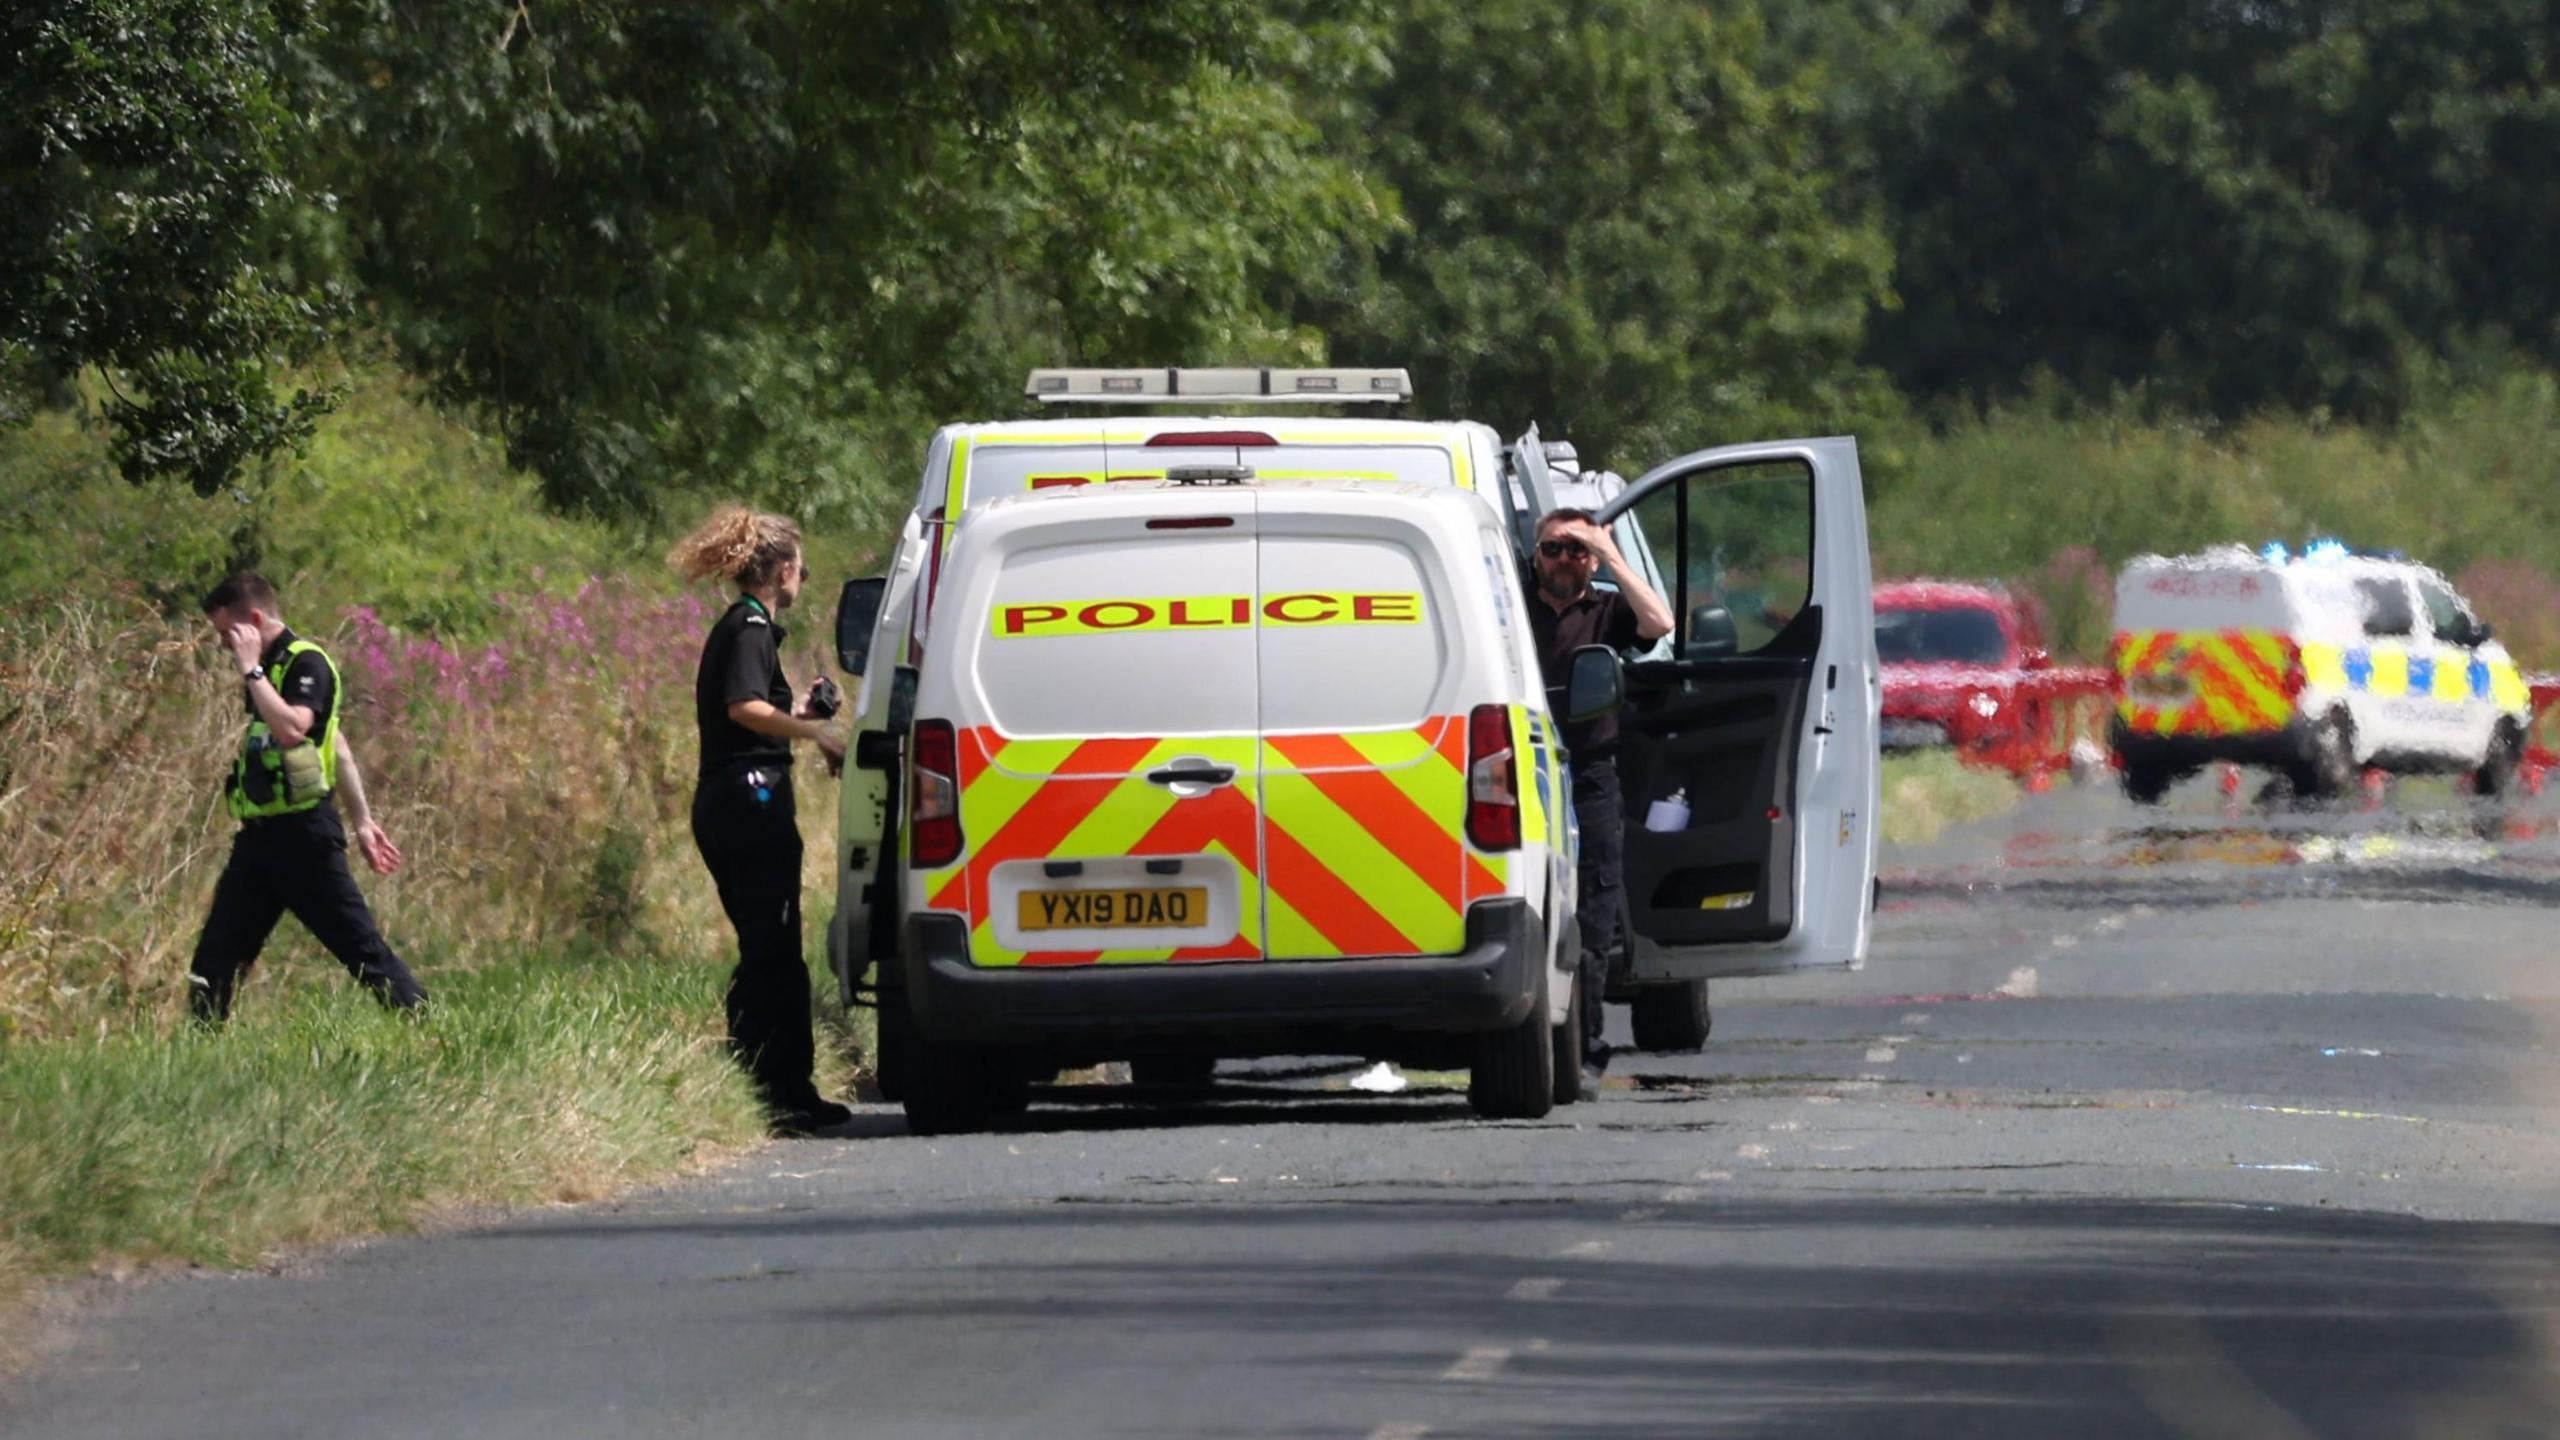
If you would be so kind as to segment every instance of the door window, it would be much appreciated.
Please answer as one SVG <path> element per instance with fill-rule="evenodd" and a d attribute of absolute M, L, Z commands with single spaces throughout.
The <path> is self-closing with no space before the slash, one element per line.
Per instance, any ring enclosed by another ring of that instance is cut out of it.
<path fill-rule="evenodd" d="M 2432 580 L 2421 580 L 2419 589 L 2429 617 L 2430 628 L 2437 639 L 2449 644 L 2467 646 L 2474 643 L 2472 618 L 2460 601 L 2446 586 Z"/>
<path fill-rule="evenodd" d="M 2358 579 L 2356 586 L 2364 613 L 2364 629 L 2367 636 L 2378 638 L 2407 638 L 2414 632 L 2414 616 L 2406 586 L 2397 578 L 2377 578 Z"/>
<path fill-rule="evenodd" d="M 1675 617 L 1674 646 L 1678 658 L 1699 660 L 1783 652 L 1780 640 L 1811 600 L 1814 582 L 1814 496 L 1811 471 L 1797 462 L 1780 462 L 1735 468 L 1707 480 L 1660 488 L 1634 507 Z"/>

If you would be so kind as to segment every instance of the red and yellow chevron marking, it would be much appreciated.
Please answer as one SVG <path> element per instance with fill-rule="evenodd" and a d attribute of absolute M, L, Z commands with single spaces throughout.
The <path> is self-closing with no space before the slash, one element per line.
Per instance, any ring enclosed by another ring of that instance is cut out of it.
<path fill-rule="evenodd" d="M 972 958 L 980 966 L 1084 965 L 1453 953 L 1463 947 L 1465 906 L 1505 892 L 1508 856 L 1478 854 L 1463 840 L 1465 723 L 1436 716 L 1413 730 L 1287 736 L 1008 740 L 992 727 L 974 727 L 959 735 L 962 828 L 970 847 L 960 864 L 921 876 L 930 908 L 964 912 L 972 922 Z M 991 877 L 996 865 L 1017 860 L 1221 854 L 1239 872 L 1240 924 L 1236 937 L 1218 945 L 1115 951 L 1012 951 L 995 939 Z M 1189 799 L 1144 780 L 1145 773 L 1183 755 L 1236 766 L 1250 778 Z"/>
<path fill-rule="evenodd" d="M 2284 637 L 2268 631 L 2229 630 L 2221 631 L 2131 631 L 2119 633 L 2114 646 L 2122 689 L 2118 716 L 2132 733 L 2165 736 L 2257 734 L 2281 729 L 2292 717 L 2295 706 L 2285 687 L 2290 662 Z M 2143 680 L 2172 676 L 2184 679 L 2185 699 L 2174 703 L 2146 698 Z"/>

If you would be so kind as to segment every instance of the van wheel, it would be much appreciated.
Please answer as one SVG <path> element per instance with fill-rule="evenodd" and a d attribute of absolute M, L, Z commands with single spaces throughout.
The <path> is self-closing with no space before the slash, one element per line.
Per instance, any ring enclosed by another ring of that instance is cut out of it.
<path fill-rule="evenodd" d="M 1583 1057 L 1583 1032 L 1584 998 L 1578 983 L 1568 1004 L 1568 1012 L 1563 1022 L 1551 1028 L 1552 1070 L 1552 1099 L 1556 1106 L 1573 1104 L 1580 1098 Z"/>
<path fill-rule="evenodd" d="M 1018 1091 L 1027 1105 L 1027 1087 L 1005 1068 L 1002 1057 L 987 1052 L 942 1044 L 916 1035 L 903 1088 L 903 1106 L 911 1133 L 921 1136 L 957 1135 L 984 1130 L 998 1113 L 1009 1113 L 1006 1102 Z"/>
<path fill-rule="evenodd" d="M 2291 777 L 2298 798 L 2309 801 L 2333 800 L 2356 790 L 2360 777 L 2354 758 L 2354 731 L 2352 722 L 2344 713 L 2333 712 L 2311 733 L 2307 755 Z"/>
<path fill-rule="evenodd" d="M 1552 1028 L 1548 1020 L 1548 979 L 1545 965 L 1539 965 L 1539 980 L 1526 1014 L 1511 1027 L 1479 1036 L 1468 1089 L 1470 1104 L 1480 1116 L 1493 1119 L 1538 1119 L 1548 1114 L 1554 1104 L 1554 1056 Z"/>
<path fill-rule="evenodd" d="M 1209 1055 L 1160 1055 L 1135 1058 L 1130 1062 L 1132 1081 L 1139 1085 L 1196 1088 L 1208 1085 L 1213 1078 L 1217 1063 L 1216 1057 Z"/>
<path fill-rule="evenodd" d="M 903 1100 L 915 1042 L 915 1023 L 902 991 L 881 991 L 877 997 L 874 1053 L 872 1057 L 873 1085 L 883 1102 L 898 1103 Z"/>
<path fill-rule="evenodd" d="M 2482 798 L 2497 798 L 2511 795 L 2526 747 L 2523 731 L 2511 721 L 2501 720 L 2496 727 L 2482 764 L 2472 772 L 2471 781 L 2474 794 Z"/>
<path fill-rule="evenodd" d="M 2121 784 L 2126 797 L 2136 805 L 2151 806 L 2160 804 L 2176 778 L 2174 770 L 2164 764 L 2126 755 L 2121 757 L 2122 765 L 2120 774 Z"/>
<path fill-rule="evenodd" d="M 1631 1008 L 1631 1021 L 1635 1048 L 1652 1053 L 1695 1053 L 1701 1050 L 1711 1034 L 1712 1018 L 1706 981 L 1698 980 L 1645 987 L 1636 992 Z"/>

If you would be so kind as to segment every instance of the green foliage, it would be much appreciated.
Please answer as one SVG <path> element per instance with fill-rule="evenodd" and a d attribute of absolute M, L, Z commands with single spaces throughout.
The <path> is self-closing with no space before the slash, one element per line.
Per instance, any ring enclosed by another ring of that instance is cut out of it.
<path fill-rule="evenodd" d="M 2547 366 L 2560 354 L 2560 5 L 2544 0 L 2458 5 L 2374 0 L 2238 7 L 2209 0 L 2109 0 L 2069 6 L 2001 2 L 1968 7 L 1945 25 L 1941 43 L 1955 76 L 1931 105 L 1905 113 L 1882 169 L 1906 307 L 1879 327 L 1877 352 L 1902 384 L 1920 394 L 2009 395 L 2046 372 L 2084 396 L 2137 386 L 2158 410 L 2231 417 L 2274 406 L 2391 418 L 2440 374 L 2471 384 L 2493 376 L 2511 349 Z"/>
<path fill-rule="evenodd" d="M 94 367 L 109 388 L 102 408 L 119 470 L 132 481 L 175 477 L 207 497 L 227 486 L 244 466 L 300 445 L 335 397 L 306 387 L 279 394 L 276 369 L 309 357 L 325 337 L 339 298 L 325 278 L 301 279 L 278 262 L 279 214 L 300 200 L 301 127 L 265 64 L 273 45 L 303 28 L 303 6 L 250 0 L 55 0 L 0 12 L 0 208 L 0 417 L 24 418 L 38 401 L 61 398 L 74 374 Z"/>
<path fill-rule="evenodd" d="M 1825 101 L 1818 71 L 1780 65 L 1756 15 L 1667 0 L 1427 0 L 1401 8 L 1380 42 L 1392 68 L 1371 75 L 1358 121 L 1368 166 L 1400 197 L 1408 227 L 1341 284 L 1310 276 L 1299 309 L 1332 338 L 1336 359 L 1413 364 L 1432 409 L 1517 423 L 1532 419 L 1574 437 L 1589 457 L 1633 463 L 1760 427 L 1817 424 L 1880 402 L 1855 362 L 1871 312 L 1886 301 L 1891 258 L 1878 219 L 1843 203 L 1821 162 L 1819 124 Z"/>
<path fill-rule="evenodd" d="M 2060 648 L 2087 657 L 2104 644 L 2108 616 L 2084 596 L 2133 554 L 2185 552 L 2216 544 L 2334 537 L 2362 547 L 2396 548 L 2458 579 L 2486 566 L 2498 593 L 2523 600 L 2549 597 L 2513 568 L 2543 571 L 2560 548 L 2560 381 L 2521 371 L 2488 388 L 2429 398 L 2395 427 L 2349 426 L 2271 415 L 2220 429 L 2152 420 L 2137 397 L 2093 411 L 2051 392 L 1950 423 L 1941 434 L 1910 441 L 1910 469 L 1875 495 L 1870 526 L 1879 574 L 2030 579 L 2058 609 Z M 2560 663 L 2538 605 L 2506 611 L 2475 595 L 2530 664 Z"/>
<path fill-rule="evenodd" d="M 348 398 L 299 455 L 250 471 L 247 483 L 205 501 L 181 491 L 121 484 L 105 444 L 64 412 L 45 413 L 0 449 L 0 611 L 97 588 L 134 589 L 163 610 L 192 619 L 202 590 L 234 564 L 262 567 L 284 588 L 294 614 L 325 622 L 346 605 L 372 605 L 390 622 L 468 636 L 489 628 L 502 595 L 573 586 L 588 574 L 647 566 L 660 550 L 653 535 L 623 526 L 549 516 L 531 477 L 507 469 L 500 446 L 413 399 L 399 378 L 376 370 L 340 382 Z"/>

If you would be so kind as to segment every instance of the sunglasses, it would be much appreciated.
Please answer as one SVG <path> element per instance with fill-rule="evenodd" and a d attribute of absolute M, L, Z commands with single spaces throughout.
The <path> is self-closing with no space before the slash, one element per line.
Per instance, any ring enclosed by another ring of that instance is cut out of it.
<path fill-rule="evenodd" d="M 1549 558 L 1583 558 L 1591 552 L 1581 541 L 1548 539 L 1539 541 L 1537 547 L 1539 554 Z"/>

